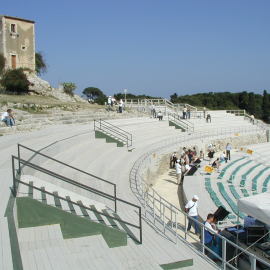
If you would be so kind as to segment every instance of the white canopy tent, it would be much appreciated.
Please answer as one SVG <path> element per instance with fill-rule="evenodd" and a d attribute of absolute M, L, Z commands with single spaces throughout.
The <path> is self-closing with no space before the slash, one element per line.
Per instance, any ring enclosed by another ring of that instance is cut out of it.
<path fill-rule="evenodd" d="M 260 194 L 248 197 L 245 197 L 238 200 L 238 205 L 239 211 L 243 212 L 270 226 L 270 192 L 266 192 Z"/>

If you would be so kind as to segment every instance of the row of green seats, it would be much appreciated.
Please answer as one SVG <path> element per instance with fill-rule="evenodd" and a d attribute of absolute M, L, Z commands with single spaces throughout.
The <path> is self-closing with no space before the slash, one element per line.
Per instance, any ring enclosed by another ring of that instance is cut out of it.
<path fill-rule="evenodd" d="M 231 162 L 224 168 L 222 170 L 218 177 L 218 179 L 222 179 L 227 170 L 236 163 L 246 158 L 247 157 L 244 157 L 240 158 Z"/>
<path fill-rule="evenodd" d="M 247 165 L 253 161 L 250 160 L 240 165 L 236 168 L 234 170 L 231 174 L 231 175 L 228 181 L 229 183 L 233 183 L 232 182 L 236 175 L 239 170 L 243 167 Z"/>
<path fill-rule="evenodd" d="M 205 187 L 209 194 L 212 200 L 217 207 L 221 206 L 225 208 L 225 207 L 222 203 L 217 196 L 215 191 L 213 190 L 211 186 L 211 182 L 210 178 L 205 178 Z M 236 216 L 232 214 L 229 214 L 227 218 L 232 221 L 236 219 Z"/>
<path fill-rule="evenodd" d="M 245 189 L 241 189 L 242 194 L 243 192 L 244 197 L 249 197 L 249 194 L 247 190 Z"/>
<path fill-rule="evenodd" d="M 268 189 L 268 185 L 270 181 L 270 175 L 268 175 L 268 177 L 264 180 L 263 185 L 262 192 L 266 192 Z"/>
<path fill-rule="evenodd" d="M 261 164 L 256 164 L 256 165 L 250 168 L 246 173 L 242 175 L 242 179 L 240 183 L 240 186 L 243 187 L 244 187 L 247 179 L 247 176 L 254 170 L 259 166 L 261 166 Z"/>
<path fill-rule="evenodd" d="M 212 188 L 211 186 L 211 182 L 210 178 L 205 178 L 205 188 L 209 194 L 212 200 L 217 207 L 222 206 L 224 207 L 217 196 L 215 192 Z"/>
<path fill-rule="evenodd" d="M 222 182 L 218 182 L 217 184 L 220 192 L 223 197 L 227 202 L 231 208 L 233 212 L 237 215 L 238 213 L 238 208 L 234 201 L 231 199 L 225 190 L 224 186 Z M 244 214 L 239 212 L 239 217 L 243 219 L 244 218 Z"/>
<path fill-rule="evenodd" d="M 266 170 L 270 169 L 270 167 L 266 167 L 258 173 L 252 180 L 252 189 L 253 191 L 257 191 L 257 184 L 258 180 L 261 176 Z"/>
<path fill-rule="evenodd" d="M 229 188 L 235 199 L 236 197 L 237 200 L 241 198 L 241 197 L 237 192 L 234 185 L 229 185 Z"/>

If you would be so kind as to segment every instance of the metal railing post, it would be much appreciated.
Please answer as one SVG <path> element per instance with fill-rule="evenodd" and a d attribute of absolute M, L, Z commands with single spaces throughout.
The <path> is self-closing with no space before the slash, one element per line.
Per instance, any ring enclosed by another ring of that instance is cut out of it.
<path fill-rule="evenodd" d="M 117 212 L 117 202 L 116 189 L 116 183 L 114 186 L 114 202 L 115 206 L 114 204 L 115 212 L 116 214 Z"/>
<path fill-rule="evenodd" d="M 226 265 L 227 267 L 226 260 L 227 260 L 226 257 L 227 257 L 226 252 L 226 245 L 227 247 L 226 243 L 227 244 L 225 239 L 223 237 L 222 242 L 222 265 L 224 270 L 226 270 Z"/>
<path fill-rule="evenodd" d="M 17 194 L 16 182 L 15 167 L 14 157 L 12 155 L 12 168 L 13 182 L 13 194 L 15 198 Z M 19 159 L 18 162 L 20 163 Z"/>
<path fill-rule="evenodd" d="M 140 234 L 140 244 L 142 244 L 142 222 L 141 211 L 141 207 L 139 207 L 139 220 Z"/>
<path fill-rule="evenodd" d="M 205 233 L 204 226 L 202 226 L 201 229 L 201 233 L 202 237 L 201 235 L 202 247 L 202 253 L 205 254 Z"/>
<path fill-rule="evenodd" d="M 251 268 L 251 270 L 256 270 L 256 257 L 254 256 L 249 256 L 250 260 Z"/>
<path fill-rule="evenodd" d="M 163 216 L 162 214 L 163 218 L 163 225 L 164 235 L 165 233 L 165 227 L 166 229 L 165 220 L 165 204 L 163 204 Z"/>
<path fill-rule="evenodd" d="M 187 215 L 185 215 L 185 219 L 184 224 L 185 228 L 184 232 L 185 230 L 185 241 L 187 238 Z"/>
<path fill-rule="evenodd" d="M 17 145 L 18 157 L 18 172 L 21 173 L 21 169 L 20 158 L 21 154 L 20 156 L 20 144 Z"/>

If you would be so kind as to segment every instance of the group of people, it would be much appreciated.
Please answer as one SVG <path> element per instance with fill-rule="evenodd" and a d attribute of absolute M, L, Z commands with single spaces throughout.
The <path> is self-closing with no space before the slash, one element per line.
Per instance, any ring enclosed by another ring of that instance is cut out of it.
<path fill-rule="evenodd" d="M 15 117 L 13 112 L 12 109 L 7 109 L 7 111 L 3 113 L 2 113 L 1 117 L 1 121 L 5 123 L 7 125 L 5 126 L 11 127 L 15 125 Z"/>
<path fill-rule="evenodd" d="M 183 119 L 190 119 L 191 117 L 191 111 L 189 107 L 188 109 L 185 105 L 183 109 L 183 110 L 182 114 L 183 112 Z"/>
<path fill-rule="evenodd" d="M 200 151 L 199 156 L 197 153 L 196 147 L 191 148 L 193 149 L 188 149 L 184 147 L 179 155 L 175 152 L 171 155 L 170 160 L 170 168 L 175 168 L 176 172 L 177 180 L 177 184 L 183 184 L 185 174 L 193 167 L 195 166 L 199 166 L 200 163 L 203 158 L 203 151 Z"/>
<path fill-rule="evenodd" d="M 214 159 L 215 152 L 215 148 L 211 145 L 208 150 L 208 155 L 207 155 L 209 159 L 209 165 L 211 165 L 211 166 L 219 171 L 221 164 L 221 163 L 225 162 L 226 163 L 229 161 L 227 160 L 231 160 L 231 155 L 232 145 L 229 143 L 228 142 L 225 148 L 225 151 L 222 152 L 219 157 L 218 157 Z"/>
<path fill-rule="evenodd" d="M 118 104 L 118 112 L 121 113 L 123 112 L 124 107 L 124 103 L 122 99 L 121 98 L 119 102 L 117 102 L 115 98 L 111 96 L 109 96 L 107 102 L 107 104 L 109 108 L 110 111 L 113 107 L 115 105 L 117 106 Z"/>
<path fill-rule="evenodd" d="M 153 103 L 150 108 L 151 116 L 153 118 L 158 118 L 159 121 L 163 120 L 163 115 L 161 111 L 157 111 L 159 112 L 157 114 L 155 106 Z"/>

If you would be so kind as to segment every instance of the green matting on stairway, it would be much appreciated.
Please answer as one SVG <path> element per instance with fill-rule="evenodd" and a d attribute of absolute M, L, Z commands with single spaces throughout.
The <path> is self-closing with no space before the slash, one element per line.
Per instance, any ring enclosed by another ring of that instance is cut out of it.
<path fill-rule="evenodd" d="M 174 122 L 169 120 L 169 126 L 174 126 L 176 130 L 177 129 L 181 129 L 183 133 L 184 131 L 185 133 L 185 129 L 179 125 L 175 124 Z"/>
<path fill-rule="evenodd" d="M 127 245 L 127 235 L 126 233 L 113 228 L 108 227 L 108 226 L 91 221 L 88 219 L 74 215 L 58 208 L 50 206 L 28 197 L 20 197 L 16 199 L 17 209 L 18 224 L 19 228 L 35 227 L 40 226 L 56 224 L 60 224 L 61 229 L 62 233 L 64 239 L 82 237 L 101 234 L 109 247 L 112 248 L 114 247 L 125 246 Z"/>
<path fill-rule="evenodd" d="M 184 260 L 171 263 L 165 264 L 160 265 L 161 268 L 165 270 L 172 270 L 181 268 L 186 267 L 193 266 L 193 259 L 186 259 L 188 260 Z"/>
<path fill-rule="evenodd" d="M 114 138 L 109 135 L 102 132 L 98 130 L 95 130 L 95 138 L 102 138 L 106 139 L 106 142 L 109 143 L 116 143 L 117 145 L 117 147 L 123 147 L 124 145 L 124 143 Z"/>

